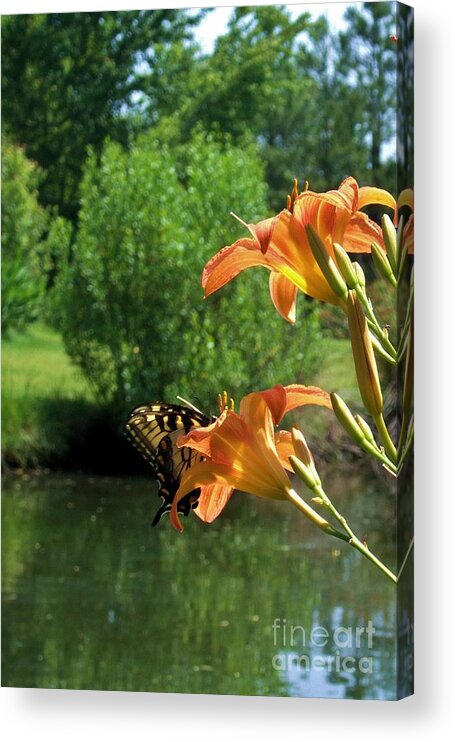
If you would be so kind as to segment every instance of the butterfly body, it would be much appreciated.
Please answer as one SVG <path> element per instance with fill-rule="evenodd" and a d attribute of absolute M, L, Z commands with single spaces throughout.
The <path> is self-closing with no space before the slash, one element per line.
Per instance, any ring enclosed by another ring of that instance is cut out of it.
<path fill-rule="evenodd" d="M 156 525 L 164 513 L 170 510 L 184 472 L 202 459 L 201 455 L 189 447 L 177 447 L 177 440 L 180 435 L 187 434 L 193 427 L 204 427 L 210 424 L 213 420 L 199 411 L 184 405 L 160 403 L 151 403 L 136 407 L 130 412 L 125 427 L 125 434 L 154 470 L 162 500 L 162 504 L 155 516 L 152 525 Z M 186 515 L 197 505 L 200 489 L 195 489 L 178 502 L 178 512 Z"/>

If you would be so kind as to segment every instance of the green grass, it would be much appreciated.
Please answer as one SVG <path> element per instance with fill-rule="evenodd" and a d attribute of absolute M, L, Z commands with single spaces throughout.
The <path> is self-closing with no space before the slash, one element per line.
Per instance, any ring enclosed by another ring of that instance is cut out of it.
<path fill-rule="evenodd" d="M 48 327 L 35 323 L 26 332 L 15 334 L 2 342 L 2 448 L 7 460 L 20 465 L 36 465 L 44 453 L 48 454 L 55 442 L 51 441 L 43 423 L 43 408 L 49 401 L 62 405 L 79 400 L 87 402 L 91 401 L 92 397 L 88 384 L 77 367 L 73 365 L 66 353 L 60 336 Z"/>
<path fill-rule="evenodd" d="M 325 349 L 325 355 L 323 364 L 318 371 L 315 383 L 322 388 L 329 392 L 336 392 L 348 403 L 361 409 L 363 407 L 357 385 L 355 371 L 350 342 L 350 339 L 340 338 L 332 338 L 328 337 L 324 339 Z"/>
<path fill-rule="evenodd" d="M 26 396 L 34 398 L 52 395 L 72 398 L 90 395 L 89 387 L 81 372 L 71 361 L 66 353 L 60 335 L 46 326 L 34 323 L 26 332 L 17 334 L 2 342 L 2 388 L 12 401 Z"/>
<path fill-rule="evenodd" d="M 336 338 L 325 335 L 324 340 L 324 350 L 323 359 L 314 376 L 306 379 L 305 383 L 318 386 L 330 393 L 337 392 L 351 408 L 354 413 L 362 412 L 364 408 L 357 387 L 355 371 L 351 350 L 350 340 L 345 338 Z M 326 409 L 309 406 L 298 409 L 290 415 L 292 422 L 302 428 L 314 452 L 325 453 L 329 458 L 333 447 L 332 442 L 341 435 L 342 439 L 345 435 L 331 411 Z"/>

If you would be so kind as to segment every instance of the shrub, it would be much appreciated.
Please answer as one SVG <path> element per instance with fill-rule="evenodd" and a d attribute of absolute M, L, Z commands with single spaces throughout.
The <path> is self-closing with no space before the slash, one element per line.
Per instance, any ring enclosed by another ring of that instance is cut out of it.
<path fill-rule="evenodd" d="M 2 213 L 1 220 L 2 242 L 2 332 L 8 334 L 13 329 L 22 330 L 31 322 L 42 316 L 45 306 L 45 299 L 49 281 L 52 275 L 53 263 L 58 254 L 67 254 L 71 229 L 69 223 L 61 217 L 52 218 L 51 213 L 40 205 L 38 201 L 37 190 L 43 174 L 35 163 L 26 158 L 23 149 L 4 140 L 2 151 L 2 196 L 1 201 Z"/>
<path fill-rule="evenodd" d="M 39 204 L 37 198 L 37 189 L 41 174 L 36 164 L 27 159 L 22 149 L 4 140 L 2 150 L 2 195 L 1 200 L 2 214 L 1 219 L 2 241 L 2 332 L 8 333 L 13 328 L 21 329 L 37 317 L 45 289 L 45 275 L 43 267 L 43 236 L 47 226 L 48 217 L 46 212 Z"/>
<path fill-rule="evenodd" d="M 93 154 L 87 162 L 81 188 L 82 195 L 79 226 L 71 262 L 61 270 L 57 287 L 59 323 L 68 352 L 81 366 L 103 401 L 115 400 L 129 404 L 161 398 L 171 401 L 179 394 L 208 408 L 213 405 L 214 394 L 226 387 L 237 395 L 275 383 L 302 380 L 313 369 L 318 356 L 318 321 L 312 305 L 300 302 L 299 333 L 280 319 L 270 302 L 266 271 L 249 271 L 203 302 L 200 280 L 203 264 L 223 245 L 232 243 L 245 230 L 229 214 L 233 211 L 252 223 L 266 216 L 266 192 L 262 166 L 252 143 L 236 148 L 197 133 L 185 150 L 172 149 L 152 133 L 140 139 L 127 153 L 117 143 L 107 142 L 99 161 Z"/>

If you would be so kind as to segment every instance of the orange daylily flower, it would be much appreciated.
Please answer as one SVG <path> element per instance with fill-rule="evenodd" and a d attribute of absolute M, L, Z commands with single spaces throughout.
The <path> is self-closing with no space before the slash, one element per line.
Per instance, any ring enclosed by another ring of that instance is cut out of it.
<path fill-rule="evenodd" d="M 371 252 L 371 243 L 375 242 L 384 248 L 381 228 L 359 209 L 371 204 L 380 204 L 396 211 L 396 202 L 392 195 L 384 190 L 372 187 L 359 187 L 353 177 L 344 180 L 338 189 L 322 193 L 305 191 L 289 201 L 291 210 L 285 209 L 271 219 L 265 220 L 255 225 L 246 225 L 252 236 L 240 239 L 218 252 L 205 266 L 202 276 L 202 284 L 206 297 L 223 286 L 242 271 L 252 266 L 263 266 L 271 271 L 269 285 L 272 302 L 279 313 L 289 322 L 295 322 L 297 289 L 318 300 L 343 307 L 343 300 L 335 294 L 322 273 L 311 251 L 305 227 L 310 224 L 324 242 L 331 257 L 334 257 L 333 242 L 341 244 L 347 252 L 356 253 Z"/>
<path fill-rule="evenodd" d="M 300 385 L 282 386 L 278 385 L 271 389 L 252 393 L 242 399 L 238 413 L 225 409 L 215 422 L 205 427 L 196 428 L 178 439 L 177 445 L 190 447 L 199 452 L 205 459 L 185 472 L 173 503 L 170 516 L 172 524 L 179 530 L 183 530 L 177 509 L 178 501 L 194 489 L 200 488 L 201 492 L 195 513 L 204 521 L 210 523 L 221 513 L 236 488 L 251 494 L 276 499 L 285 499 L 292 486 L 284 469 L 292 471 L 288 458 L 293 452 L 291 434 L 286 431 L 275 432 L 275 427 L 287 412 L 301 405 L 312 404 L 331 408 L 330 396 L 319 388 Z"/>

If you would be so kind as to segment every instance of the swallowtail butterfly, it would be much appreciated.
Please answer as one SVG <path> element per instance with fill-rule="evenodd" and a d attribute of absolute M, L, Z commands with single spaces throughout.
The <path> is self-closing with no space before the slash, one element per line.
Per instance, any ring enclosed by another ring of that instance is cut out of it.
<path fill-rule="evenodd" d="M 151 403 L 136 407 L 130 412 L 125 427 L 125 432 L 128 438 L 152 467 L 158 483 L 162 503 L 153 520 L 152 525 L 157 525 L 162 515 L 170 510 L 184 472 L 189 468 L 203 459 L 199 453 L 188 447 L 177 447 L 176 442 L 179 436 L 188 433 L 193 427 L 205 427 L 216 419 L 208 417 L 195 408 L 185 405 L 158 403 Z M 192 491 L 178 502 L 178 513 L 187 515 L 197 504 L 200 492 L 199 488 Z"/>

